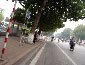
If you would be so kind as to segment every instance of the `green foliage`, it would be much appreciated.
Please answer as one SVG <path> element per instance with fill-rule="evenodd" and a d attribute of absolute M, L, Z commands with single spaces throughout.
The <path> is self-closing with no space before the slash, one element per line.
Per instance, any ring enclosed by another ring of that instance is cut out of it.
<path fill-rule="evenodd" d="M 42 32 L 43 35 L 46 36 L 52 37 L 54 32 Z"/>
<path fill-rule="evenodd" d="M 63 30 L 64 31 L 56 35 L 56 37 L 66 39 L 70 39 L 70 32 L 73 31 L 69 28 L 67 28 Z"/>
<path fill-rule="evenodd" d="M 80 1 L 82 0 L 48 0 L 48 1 L 45 6 L 42 13 L 38 24 L 38 28 L 42 30 L 43 31 L 47 32 L 48 31 L 55 31 L 55 29 L 60 28 L 64 26 L 63 22 L 64 22 L 68 19 L 70 19 L 72 22 L 72 20 L 77 21 L 79 19 L 84 19 L 85 17 L 85 5 L 84 7 L 85 3 L 84 5 L 84 0 Z M 36 16 L 37 12 L 41 11 L 40 10 L 40 5 L 42 4 L 42 0 L 28 0 L 20 4 L 25 8 L 25 10 L 29 8 L 29 9 L 31 12 L 31 16 L 30 21 L 34 22 L 34 20 Z"/>
<path fill-rule="evenodd" d="M 73 31 L 69 28 L 65 29 L 64 30 L 61 34 L 63 39 L 64 38 L 69 39 L 70 37 L 70 32 Z"/>
<path fill-rule="evenodd" d="M 29 29 L 32 25 L 32 24 L 30 20 L 26 19 L 25 18 L 26 14 L 26 10 L 19 8 L 18 7 L 15 11 L 13 19 L 14 20 L 19 23 L 20 23 L 24 24 L 25 22 L 25 24 Z"/>
<path fill-rule="evenodd" d="M 53 31 L 53 32 L 58 28 L 64 27 L 64 25 L 62 21 L 63 20 L 58 19 L 58 17 L 56 13 L 54 12 L 52 12 L 52 14 L 47 13 L 47 15 L 42 15 L 39 23 L 39 28 L 43 31 L 48 32 L 49 31 Z"/>
<path fill-rule="evenodd" d="M 72 31 L 74 32 L 72 32 L 74 37 L 77 39 L 85 40 L 85 25 L 82 25 L 82 24 L 78 26 Z"/>
<path fill-rule="evenodd" d="M 2 13 L 0 11 L 0 23 L 4 18 L 4 17 Z"/>
<path fill-rule="evenodd" d="M 25 10 L 20 8 L 17 8 L 15 11 L 14 15 L 13 20 L 17 21 L 19 23 L 24 23 L 25 21 Z"/>
<path fill-rule="evenodd" d="M 43 10 L 43 15 L 47 15 L 48 13 L 53 15 L 54 17 L 54 14 L 52 14 L 53 11 L 57 13 L 58 17 L 64 19 L 68 19 L 66 18 L 73 20 L 77 20 L 83 17 L 82 13 L 84 12 L 82 12 L 84 9 L 84 4 L 85 6 L 84 2 L 81 2 L 85 0 L 80 1 L 82 0 L 48 0 L 48 2 L 46 4 L 45 8 Z M 28 0 L 24 2 L 23 1 L 23 6 L 26 10 L 27 9 L 29 8 L 32 14 L 31 17 L 35 17 L 36 13 L 39 9 L 42 2 L 43 1 L 35 0 Z"/>
<path fill-rule="evenodd" d="M 29 28 L 25 27 L 21 29 L 23 30 L 22 31 L 24 35 L 28 35 L 29 31 L 30 32 Z"/>

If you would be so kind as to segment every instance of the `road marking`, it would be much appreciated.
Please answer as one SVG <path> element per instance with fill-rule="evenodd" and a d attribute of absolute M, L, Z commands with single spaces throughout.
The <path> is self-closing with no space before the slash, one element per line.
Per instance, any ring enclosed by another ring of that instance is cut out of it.
<path fill-rule="evenodd" d="M 36 55 L 29 65 L 35 65 L 40 57 L 41 54 L 44 49 L 44 48 L 46 44 L 46 42 L 44 45 Z"/>
<path fill-rule="evenodd" d="M 55 43 L 58 47 L 67 57 L 73 64 L 74 65 L 78 65 L 71 59 L 72 58 L 68 56 L 59 46 Z"/>

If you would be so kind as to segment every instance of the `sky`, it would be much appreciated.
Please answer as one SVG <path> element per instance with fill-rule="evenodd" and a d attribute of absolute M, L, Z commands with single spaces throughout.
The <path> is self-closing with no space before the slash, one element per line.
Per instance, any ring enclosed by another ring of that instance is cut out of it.
<path fill-rule="evenodd" d="M 3 13 L 5 18 L 8 17 L 10 17 L 10 15 L 12 11 L 14 6 L 14 2 L 11 1 L 13 0 L 7 0 L 9 1 L 4 0 L 0 0 L 0 8 L 5 10 L 4 11 Z M 60 33 L 61 32 L 66 28 L 71 28 L 72 30 L 77 26 L 80 24 L 85 24 L 85 18 L 84 20 L 80 20 L 75 22 L 76 21 L 71 21 L 67 20 L 67 22 L 64 22 L 65 26 L 65 27 L 59 29 L 54 33 Z M 17 2 L 16 9 L 19 7 L 20 8 L 22 8 L 20 4 Z"/>
<path fill-rule="evenodd" d="M 71 28 L 72 30 L 76 29 L 74 28 L 81 24 L 85 25 L 85 19 L 81 20 L 79 18 L 79 20 L 75 22 L 76 21 L 71 21 L 67 20 L 65 23 L 64 21 L 65 27 L 61 28 L 56 31 L 56 33 L 60 33 L 61 32 L 66 28 Z"/>
<path fill-rule="evenodd" d="M 10 17 L 10 15 L 14 7 L 14 3 L 16 3 L 11 1 L 13 0 L 7 0 L 9 1 L 4 0 L 0 0 L 0 8 L 5 10 L 4 11 L 3 13 L 5 18 L 8 17 Z M 22 8 L 18 2 L 17 3 L 16 8 L 20 7 L 21 8 Z"/>
<path fill-rule="evenodd" d="M 53 36 L 54 34 L 54 36 L 58 33 L 64 32 L 62 31 L 66 28 L 71 28 L 73 31 L 78 25 L 82 24 L 85 25 L 85 19 L 83 20 L 79 20 L 75 22 L 76 21 L 71 21 L 67 20 L 65 23 L 64 21 L 65 27 L 61 28 L 54 32 Z"/>

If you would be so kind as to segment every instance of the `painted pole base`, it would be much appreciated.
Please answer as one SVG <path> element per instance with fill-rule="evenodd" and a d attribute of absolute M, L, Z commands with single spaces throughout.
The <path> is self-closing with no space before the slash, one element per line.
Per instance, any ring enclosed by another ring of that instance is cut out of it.
<path fill-rule="evenodd" d="M 34 34 L 30 33 L 28 37 L 28 41 L 30 44 L 34 44 L 33 43 Z"/>
<path fill-rule="evenodd" d="M 5 56 L 1 55 L 0 60 L 0 65 L 5 65 L 8 61 L 9 60 L 3 57 Z"/>
<path fill-rule="evenodd" d="M 5 59 L 3 55 L 1 53 L 0 61 L 4 61 Z"/>

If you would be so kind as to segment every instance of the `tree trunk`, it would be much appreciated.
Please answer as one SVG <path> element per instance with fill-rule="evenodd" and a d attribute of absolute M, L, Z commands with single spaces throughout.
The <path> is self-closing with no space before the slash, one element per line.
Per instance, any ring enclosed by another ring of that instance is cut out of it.
<path fill-rule="evenodd" d="M 37 28 L 41 15 L 42 11 L 43 10 L 45 5 L 47 4 L 45 3 L 49 0 L 43 0 L 43 1 L 41 5 L 39 11 L 38 9 L 38 14 L 37 14 L 35 19 L 32 25 L 31 31 L 29 32 L 34 33 L 36 28 Z"/>

